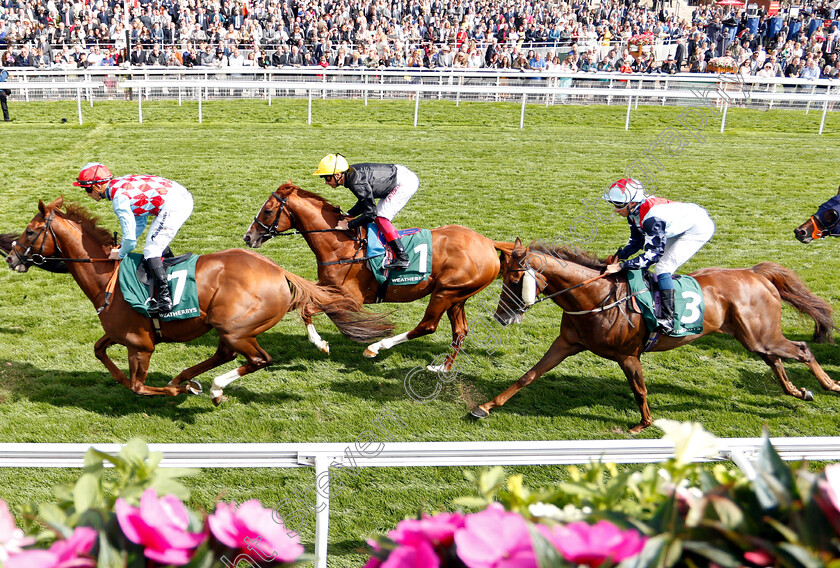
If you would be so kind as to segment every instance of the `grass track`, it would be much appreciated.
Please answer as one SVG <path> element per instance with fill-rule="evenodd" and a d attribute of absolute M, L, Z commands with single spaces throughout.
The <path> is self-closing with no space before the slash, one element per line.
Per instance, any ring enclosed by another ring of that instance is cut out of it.
<path fill-rule="evenodd" d="M 406 164 L 420 175 L 421 189 L 396 220 L 399 227 L 463 224 L 499 241 L 566 236 L 573 218 L 591 218 L 580 199 L 593 199 L 667 127 L 677 127 L 678 109 L 642 106 L 632 114 L 631 131 L 623 131 L 626 107 L 528 107 L 524 129 L 518 129 L 520 104 L 422 102 L 418 129 L 412 127 L 414 102 L 313 101 L 313 126 L 306 125 L 306 101 L 275 100 L 272 105 L 251 101 L 211 101 L 203 106 L 204 124 L 198 124 L 196 103 L 151 102 L 144 105 L 144 124 L 138 124 L 136 102 L 105 102 L 84 108 L 85 126 L 76 126 L 74 102 L 11 104 L 13 122 L 2 127 L 6 150 L 0 232 L 21 231 L 36 211 L 37 199 L 87 199 L 70 183 L 85 161 L 104 161 L 116 173 L 156 173 L 182 182 L 195 196 L 196 210 L 173 244 L 176 251 L 206 252 L 243 246 L 241 237 L 261 203 L 278 184 L 290 178 L 347 209 L 354 203 L 347 190 L 332 190 L 310 174 L 326 152 L 340 151 L 354 161 L 388 161 Z M 150 442 L 351 442 L 385 408 L 406 422 L 396 438 L 410 441 L 622 438 L 639 415 L 619 367 L 587 353 L 569 359 L 481 423 L 463 420 L 469 405 L 496 395 L 529 368 L 555 338 L 561 311 L 545 302 L 529 312 L 524 324 L 503 330 L 499 351 L 467 350 L 462 374 L 428 405 L 411 401 L 402 388 L 403 376 L 446 350 L 451 335 L 445 319 L 435 335 L 399 346 L 373 361 L 361 358 L 362 347 L 345 340 L 325 318 L 317 324 L 333 351 L 325 357 L 307 342 L 298 318 L 291 315 L 260 339 L 276 364 L 226 388 L 230 403 L 215 409 L 207 397 L 140 398 L 115 383 L 94 357 L 92 345 L 102 333 L 92 308 L 70 277 L 33 270 L 23 276 L 4 270 L 0 276 L 0 437 L 7 442 L 121 442 L 138 435 Z M 686 272 L 710 265 L 740 267 L 771 259 L 796 270 L 815 292 L 839 308 L 836 242 L 800 245 L 791 230 L 814 212 L 839 181 L 840 115 L 829 113 L 824 136 L 817 136 L 820 112 L 733 110 L 728 114 L 726 133 L 719 134 L 720 116 L 709 116 L 704 143 L 690 142 L 680 155 L 662 158 L 658 195 L 704 204 L 718 225 L 715 237 L 685 268 Z M 765 424 L 775 436 L 834 436 L 840 425 L 840 397 L 823 393 L 804 365 L 786 365 L 793 382 L 816 392 L 811 404 L 783 396 L 768 367 L 729 337 L 714 336 L 673 352 L 648 355 L 643 360 L 654 418 L 699 421 L 720 437 L 757 436 Z M 374 470 L 344 481 L 349 490 L 334 499 L 331 521 L 331 564 L 358 567 L 364 558 L 352 551 L 368 536 L 419 510 L 447 507 L 452 498 L 468 490 L 459 468 Z M 312 471 L 216 470 L 190 480 L 194 504 L 209 507 L 217 496 L 240 501 L 255 497 L 268 504 L 309 490 Z M 13 503 L 49 499 L 53 483 L 76 475 L 65 470 L 0 470 L 0 497 Z M 210 335 L 186 345 L 161 345 L 153 358 L 149 384 L 162 385 L 182 369 L 212 354 L 216 339 Z M 275 239 L 259 250 L 293 272 L 314 280 L 315 260 L 301 238 Z M 598 225 L 587 248 L 606 256 L 625 241 L 629 230 L 623 221 Z M 400 332 L 415 326 L 425 307 L 425 301 L 389 307 Z M 836 345 L 811 346 L 830 376 L 840 380 L 840 354 Z M 783 329 L 791 339 L 809 340 L 812 326 L 786 308 Z M 523 468 L 536 485 L 556 479 L 557 468 Z M 468 320 L 484 317 L 480 299 L 496 305 L 489 292 L 468 303 Z M 108 227 L 118 228 L 108 204 L 87 202 Z M 311 517 L 303 536 L 311 551 L 315 523 Z M 111 348 L 112 358 L 126 368 L 125 350 Z M 659 437 L 653 427 L 639 436 Z M 207 390 L 212 375 L 199 377 Z"/>

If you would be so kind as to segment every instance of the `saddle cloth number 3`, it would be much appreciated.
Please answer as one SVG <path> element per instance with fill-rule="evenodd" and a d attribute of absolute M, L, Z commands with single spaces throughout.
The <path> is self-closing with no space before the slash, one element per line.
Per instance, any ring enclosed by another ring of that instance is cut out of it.
<path fill-rule="evenodd" d="M 696 293 L 691 291 L 684 291 L 681 295 L 684 300 L 686 300 L 685 308 L 686 312 L 680 319 L 681 324 L 690 324 L 696 322 L 700 316 L 700 311 L 698 307 L 703 298 Z"/>

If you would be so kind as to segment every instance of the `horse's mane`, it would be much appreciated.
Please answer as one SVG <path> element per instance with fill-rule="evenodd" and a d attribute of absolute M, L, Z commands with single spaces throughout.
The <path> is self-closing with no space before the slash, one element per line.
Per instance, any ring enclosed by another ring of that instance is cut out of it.
<path fill-rule="evenodd" d="M 329 203 L 325 198 L 317 194 L 303 189 L 297 186 L 290 181 L 280 185 L 276 191 L 279 194 L 285 197 L 294 193 L 304 198 L 317 201 L 330 208 L 336 208 L 333 204 Z"/>
<path fill-rule="evenodd" d="M 65 216 L 70 219 L 79 223 L 82 227 L 84 232 L 88 234 L 103 246 L 114 246 L 114 240 L 113 233 L 107 229 L 98 225 L 100 218 L 94 215 L 84 207 L 78 204 L 72 203 L 64 203 Z"/>
<path fill-rule="evenodd" d="M 528 249 L 540 252 L 559 258 L 571 261 L 586 267 L 598 270 L 605 268 L 608 265 L 606 261 L 587 251 L 565 245 L 555 246 L 551 246 L 542 241 L 534 241 L 529 245 Z"/>

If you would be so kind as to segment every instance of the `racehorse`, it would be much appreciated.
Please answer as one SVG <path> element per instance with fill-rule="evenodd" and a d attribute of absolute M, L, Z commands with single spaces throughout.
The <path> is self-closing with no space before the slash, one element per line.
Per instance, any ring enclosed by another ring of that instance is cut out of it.
<path fill-rule="evenodd" d="M 812 241 L 831 236 L 836 237 L 840 236 L 840 188 L 838 188 L 838 194 L 834 196 L 820 206 L 815 214 L 794 230 L 794 234 L 799 241 L 806 244 Z"/>
<path fill-rule="evenodd" d="M 388 286 L 384 302 L 410 302 L 429 295 L 430 300 L 422 320 L 413 330 L 369 345 L 363 355 L 374 358 L 381 349 L 388 349 L 403 342 L 435 332 L 442 316 L 445 311 L 451 323 L 453 337 L 452 350 L 442 365 L 427 367 L 432 372 L 448 371 L 457 356 L 468 330 L 465 308 L 466 300 L 481 291 L 498 277 L 502 264 L 499 254 L 507 255 L 513 244 L 495 242 L 467 228 L 456 225 L 449 225 L 432 230 L 432 268 L 429 280 L 411 285 Z M 358 232 L 336 229 L 337 222 L 345 217 L 338 207 L 330 204 L 322 197 L 287 182 L 272 193 L 260 209 L 244 237 L 245 243 L 256 249 L 269 239 L 294 229 L 302 235 L 317 258 L 319 282 L 340 287 L 348 296 L 366 304 L 376 302 L 378 284 L 365 259 L 363 226 Z M 311 315 L 304 310 L 302 315 L 309 331 L 309 339 L 327 353 L 328 349 L 307 318 Z"/>
<path fill-rule="evenodd" d="M 100 321 L 105 333 L 94 345 L 95 354 L 116 380 L 137 394 L 174 396 L 186 392 L 201 393 L 201 385 L 192 379 L 200 374 L 235 359 L 238 353 L 246 358 L 245 364 L 214 379 L 211 391 L 215 405 L 223 401 L 222 388 L 234 380 L 269 365 L 273 359 L 257 342 L 257 336 L 275 325 L 291 310 L 314 309 L 325 312 L 343 334 L 357 341 L 366 341 L 390 333 L 394 327 L 381 321 L 381 317 L 356 313 L 361 307 L 356 301 L 344 297 L 340 290 L 314 284 L 285 270 L 267 258 L 248 250 L 234 249 L 199 256 L 195 268 L 200 317 L 160 322 L 161 342 L 187 342 L 215 329 L 219 337 L 218 349 L 210 358 L 184 370 L 164 387 L 145 386 L 150 360 L 157 341 L 151 320 L 133 309 L 124 299 L 118 285 L 114 286 L 112 301 L 105 303 L 110 282 L 115 282 L 117 265 L 107 258 L 114 244 L 112 235 L 105 229 L 97 225 L 98 219 L 81 206 L 64 203 L 61 197 L 47 205 L 39 201 L 39 211 L 13 245 L 6 259 L 11 269 L 25 273 L 30 266 L 43 260 L 63 260 L 80 288 L 99 310 Z M 116 344 L 124 345 L 128 349 L 129 377 L 107 356 L 106 348 Z"/>
<path fill-rule="evenodd" d="M 629 431 L 635 434 L 652 424 L 640 359 L 648 334 L 640 314 L 623 309 L 632 296 L 625 278 L 616 276 L 599 277 L 607 263 L 582 251 L 531 245 L 526 249 L 518 239 L 504 269 L 502 294 L 494 317 L 503 325 L 520 322 L 529 303 L 542 292 L 564 310 L 559 335 L 544 356 L 513 385 L 490 401 L 472 409 L 473 416 L 485 418 L 493 408 L 501 406 L 520 390 L 556 366 L 569 356 L 588 350 L 601 357 L 616 361 L 625 373 L 641 414 L 641 421 Z M 651 350 L 665 351 L 688 344 L 707 334 L 720 332 L 732 335 L 750 351 L 756 354 L 770 366 L 786 394 L 805 400 L 813 400 L 812 392 L 794 387 L 785 372 L 781 359 L 793 359 L 806 364 L 824 389 L 839 392 L 840 388 L 822 369 L 805 343 L 787 340 L 781 333 L 781 306 L 783 300 L 816 321 L 814 340 L 829 341 L 835 327 L 830 306 L 811 292 L 793 271 L 771 262 L 763 262 L 749 269 L 706 268 L 691 274 L 701 286 L 705 301 L 705 308 L 702 333 L 683 337 L 661 337 Z"/>

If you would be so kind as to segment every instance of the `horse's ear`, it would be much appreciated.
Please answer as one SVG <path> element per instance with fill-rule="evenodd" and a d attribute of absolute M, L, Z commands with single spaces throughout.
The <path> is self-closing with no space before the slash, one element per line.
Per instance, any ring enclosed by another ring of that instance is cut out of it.
<path fill-rule="evenodd" d="M 514 244 L 514 248 L 521 248 L 522 246 L 521 240 L 518 236 L 515 240 Z"/>
<path fill-rule="evenodd" d="M 840 195 L 840 185 L 838 188 L 838 193 L 836 194 Z"/>
<path fill-rule="evenodd" d="M 46 216 L 46 207 L 42 200 L 39 199 L 38 207 L 39 211 L 42 215 Z"/>

